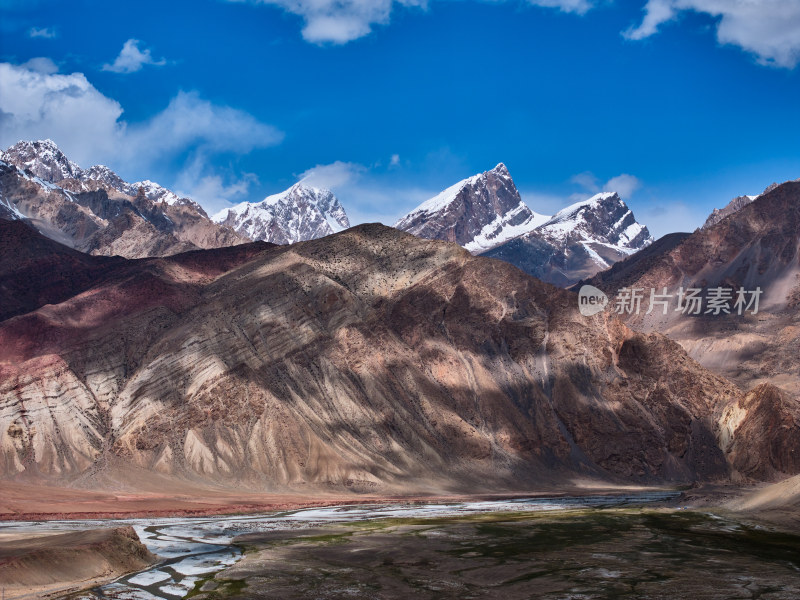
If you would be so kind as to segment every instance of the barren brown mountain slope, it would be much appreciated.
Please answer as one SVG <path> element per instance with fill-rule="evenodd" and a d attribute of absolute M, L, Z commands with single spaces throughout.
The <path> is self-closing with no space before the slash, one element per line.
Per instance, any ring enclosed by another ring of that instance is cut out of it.
<path fill-rule="evenodd" d="M 502 262 L 474 257 L 455 244 L 423 240 L 380 225 L 363 225 L 326 238 L 282 248 L 260 244 L 124 263 L 118 274 L 60 303 L 47 305 L 0 323 L 0 467 L 4 478 L 94 486 L 126 481 L 126 473 L 145 468 L 177 480 L 269 491 L 350 489 L 380 492 L 444 492 L 523 489 L 585 475 L 631 481 L 685 481 L 727 478 L 731 469 L 719 444 L 722 411 L 743 396 L 736 387 L 698 365 L 675 343 L 657 334 L 637 334 L 607 315 L 581 317 L 574 294 L 543 283 Z"/>
<path fill-rule="evenodd" d="M 632 315 L 625 320 L 630 326 L 642 331 L 659 331 L 678 341 L 693 357 L 707 367 L 733 380 L 747 391 L 762 383 L 771 383 L 800 398 L 800 182 L 787 182 L 772 189 L 717 223 L 696 232 L 676 245 L 665 244 L 660 254 L 647 256 L 645 261 L 636 255 L 588 281 L 612 294 L 623 287 L 644 289 L 647 296 L 651 288 L 675 295 L 680 288 L 713 288 L 719 286 L 732 289 L 762 290 L 758 313 L 687 316 L 671 309 L 665 316 L 659 308 L 649 315 Z"/>

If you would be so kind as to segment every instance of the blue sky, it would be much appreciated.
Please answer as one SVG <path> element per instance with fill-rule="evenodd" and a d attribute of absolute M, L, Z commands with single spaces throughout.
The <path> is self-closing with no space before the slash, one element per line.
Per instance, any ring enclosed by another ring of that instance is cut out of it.
<path fill-rule="evenodd" d="M 107 163 L 128 181 L 150 178 L 199 200 L 211 212 L 242 200 L 258 200 L 303 178 L 334 189 L 355 222 L 380 220 L 389 223 L 455 181 L 505 162 L 530 208 L 547 215 L 580 197 L 611 187 L 619 190 L 642 222 L 657 235 L 697 227 L 709 211 L 737 195 L 758 193 L 771 182 L 800 178 L 800 3 L 795 0 L 567 0 L 498 1 L 420 0 L 332 0 L 72 2 L 0 0 L 0 146 L 25 138 L 51 137 L 79 164 Z"/>

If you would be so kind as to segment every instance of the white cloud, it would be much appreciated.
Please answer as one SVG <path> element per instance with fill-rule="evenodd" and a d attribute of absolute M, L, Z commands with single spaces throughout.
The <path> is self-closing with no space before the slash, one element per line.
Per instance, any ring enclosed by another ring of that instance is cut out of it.
<path fill-rule="evenodd" d="M 145 122 L 127 126 L 126 133 L 127 142 L 138 152 L 169 154 L 191 147 L 206 154 L 214 152 L 232 152 L 243 154 L 256 148 L 274 145 L 282 140 L 283 134 L 270 125 L 263 124 L 246 112 L 226 106 L 215 105 L 193 92 L 179 92 L 164 110 Z"/>
<path fill-rule="evenodd" d="M 214 214 L 236 202 L 243 200 L 249 191 L 252 184 L 258 181 L 256 174 L 246 173 L 239 177 L 230 176 L 225 177 L 213 171 L 204 155 L 200 152 L 195 158 L 179 175 L 175 184 L 175 191 L 179 196 L 191 198 L 203 206 L 209 214 Z"/>
<path fill-rule="evenodd" d="M 391 157 L 390 162 L 390 166 L 394 167 L 399 166 L 400 162 L 400 158 L 399 154 L 393 154 Z"/>
<path fill-rule="evenodd" d="M 45 27 L 46 28 L 42 28 L 32 27 L 28 32 L 29 38 L 35 38 L 52 39 L 58 36 L 57 35 L 54 29 Z"/>
<path fill-rule="evenodd" d="M 612 178 L 602 184 L 592 172 L 587 171 L 575 175 L 569 180 L 581 187 L 586 191 L 582 192 L 573 193 L 569 198 L 571 202 L 580 201 L 587 198 L 587 193 L 594 194 L 601 192 L 617 192 L 621 198 L 628 199 L 642 186 L 641 181 L 636 177 L 632 175 L 623 173 Z"/>
<path fill-rule="evenodd" d="M 277 6 L 290 13 L 302 17 L 304 21 L 302 32 L 303 38 L 309 42 L 319 44 L 343 44 L 368 35 L 375 25 L 384 25 L 389 23 L 393 8 L 396 4 L 400 6 L 426 8 L 429 0 L 248 0 L 253 3 Z M 584 14 L 594 6 L 597 0 L 527 0 L 530 4 L 543 7 L 557 8 L 565 12 Z"/>
<path fill-rule="evenodd" d="M 91 157 L 97 159 L 113 151 L 124 135 L 125 126 L 119 119 L 123 111 L 119 103 L 105 96 L 92 86 L 82 73 L 65 74 L 54 74 L 24 66 L 17 66 L 0 62 L 0 87 L 4 92 L 0 97 L 0 145 L 6 147 L 22 139 L 37 139 L 50 138 L 63 145 L 65 151 L 78 162 L 85 161 Z"/>
<path fill-rule="evenodd" d="M 404 6 L 425 6 L 427 0 L 250 0 L 255 3 L 273 5 L 281 8 L 287 12 L 302 17 L 305 23 L 302 32 L 303 38 L 308 42 L 320 44 L 326 43 L 341 44 L 363 37 L 370 33 L 373 26 L 388 23 L 395 2 Z"/>
<path fill-rule="evenodd" d="M 153 58 L 150 49 L 140 49 L 139 45 L 141 42 L 135 39 L 128 39 L 124 44 L 120 53 L 112 64 L 107 64 L 103 65 L 102 70 L 118 73 L 127 74 L 139 71 L 145 65 L 162 66 L 166 64 L 166 60 L 162 58 L 157 60 Z"/>
<path fill-rule="evenodd" d="M 396 177 L 396 169 L 382 168 L 378 162 L 368 166 L 353 162 L 337 161 L 332 163 L 316 165 L 300 174 L 298 179 L 308 185 L 331 189 L 344 205 L 351 223 L 378 222 L 391 225 L 410 210 L 425 200 L 436 195 L 440 190 L 409 186 L 405 179 Z"/>
<path fill-rule="evenodd" d="M 756 56 L 759 63 L 793 69 L 800 61 L 800 0 L 649 0 L 645 8 L 645 15 L 640 25 L 629 29 L 622 34 L 626 37 L 635 40 L 646 38 L 656 33 L 661 25 L 677 18 L 682 11 L 693 11 L 710 15 L 717 20 L 716 36 L 719 43 L 736 45 Z"/>
<path fill-rule="evenodd" d="M 598 179 L 593 173 L 588 171 L 574 175 L 570 180 L 570 181 L 591 192 L 596 192 L 600 190 Z"/>
<path fill-rule="evenodd" d="M 627 174 L 622 174 L 612 178 L 604 184 L 603 191 L 608 192 L 617 192 L 622 199 L 629 199 L 641 186 L 640 180 L 634 176 Z"/>
<path fill-rule="evenodd" d="M 535 5 L 543 7 L 557 8 L 564 12 L 582 15 L 589 11 L 595 4 L 595 0 L 528 0 L 529 3 Z"/>
<path fill-rule="evenodd" d="M 20 67 L 44 74 L 54 74 L 58 72 L 59 68 L 50 58 L 44 57 L 36 57 L 31 59 L 20 65 Z"/>
<path fill-rule="evenodd" d="M 335 191 L 351 184 L 358 180 L 368 170 L 365 166 L 355 163 L 349 162 L 337 161 L 333 163 L 324 165 L 317 165 L 307 170 L 300 175 L 299 179 L 307 185 L 317 187 L 330 189 Z"/>
<path fill-rule="evenodd" d="M 6 147 L 22 139 L 52 138 L 71 159 L 84 166 L 100 163 L 112 165 L 116 162 L 129 170 L 151 166 L 162 160 L 173 158 L 187 152 L 193 155 L 209 155 L 222 152 L 245 153 L 255 148 L 275 145 L 281 141 L 282 133 L 245 112 L 231 107 L 217 105 L 201 98 L 195 93 L 180 92 L 163 111 L 143 122 L 129 123 L 121 119 L 123 108 L 118 102 L 100 93 L 82 73 L 54 74 L 41 62 L 37 68 L 0 62 L 0 87 L 4 92 L 0 97 L 0 146 Z"/>

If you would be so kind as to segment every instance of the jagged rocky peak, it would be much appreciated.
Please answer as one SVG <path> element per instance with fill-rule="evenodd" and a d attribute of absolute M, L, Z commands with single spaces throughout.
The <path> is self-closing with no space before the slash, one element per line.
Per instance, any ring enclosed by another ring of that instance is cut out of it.
<path fill-rule="evenodd" d="M 95 165 L 83 171 L 80 179 L 84 180 L 87 179 L 96 181 L 107 186 L 118 190 L 129 195 L 136 195 L 128 193 L 128 188 L 132 186 L 126 182 L 118 175 L 108 167 L 104 165 Z"/>
<path fill-rule="evenodd" d="M 75 163 L 69 160 L 52 139 L 34 141 L 21 141 L 4 152 L 0 158 L 48 182 L 61 185 L 73 192 L 90 191 L 103 188 L 109 191 L 115 190 L 129 196 L 136 197 L 142 188 L 145 197 L 154 202 L 165 202 L 170 205 L 189 205 L 205 216 L 203 209 L 195 202 L 187 198 L 183 198 L 153 181 L 146 180 L 129 183 L 106 165 L 99 164 L 83 169 Z"/>
<path fill-rule="evenodd" d="M 134 258 L 149 256 L 162 256 L 199 248 L 217 247 L 243 243 L 247 240 L 230 229 L 211 222 L 204 210 L 192 200 L 179 198 L 176 194 L 149 180 L 133 183 L 126 182 L 107 166 L 97 165 L 84 170 L 68 159 L 52 140 L 18 142 L 0 155 L 0 217 L 15 220 L 26 220 L 43 234 L 72 248 L 92 254 L 119 255 Z"/>
<path fill-rule="evenodd" d="M 22 170 L 27 171 L 44 180 L 55 183 L 67 179 L 80 179 L 83 172 L 79 166 L 68 159 L 65 155 L 51 139 L 32 141 L 20 141 L 7 149 L 4 153 L 4 160 L 15 165 Z"/>
<path fill-rule="evenodd" d="M 651 244 L 653 239 L 646 227 L 637 222 L 632 212 L 616 193 L 608 192 L 599 194 L 565 208 L 531 232 L 511 240 L 483 254 L 488 257 L 504 260 L 536 277 L 559 286 L 569 286 L 580 280 L 593 276 L 599 271 Z"/>
<path fill-rule="evenodd" d="M 721 209 L 714 209 L 701 228 L 705 229 L 714 225 L 733 213 L 737 212 L 760 197 L 776 189 L 780 184 L 773 182 L 761 194 L 755 195 L 745 195 L 739 196 L 731 200 L 726 206 Z"/>
<path fill-rule="evenodd" d="M 183 202 L 192 202 L 187 198 L 181 198 L 176 194 L 170 190 L 165 188 L 157 183 L 149 180 L 144 180 L 132 184 L 137 190 L 141 189 L 146 197 L 155 202 L 165 202 L 171 205 Z M 197 206 L 193 201 L 192 203 Z"/>
<path fill-rule="evenodd" d="M 607 244 L 624 253 L 636 251 L 652 243 L 653 239 L 646 226 L 637 222 L 633 213 L 616 192 L 603 192 L 583 201 L 574 204 L 560 211 L 538 229 L 537 233 L 546 240 L 564 245 L 579 241 Z"/>
<path fill-rule="evenodd" d="M 479 253 L 495 247 L 509 240 L 529 232 L 548 218 L 531 211 L 522 200 L 506 166 L 501 162 L 493 169 L 463 180 L 423 203 L 396 223 L 396 228 L 424 238 L 444 240 L 458 243 L 473 253 Z"/>
<path fill-rule="evenodd" d="M 232 227 L 235 231 L 256 241 L 266 241 L 281 244 L 289 244 L 318 238 L 338 232 L 351 226 L 344 208 L 331 190 L 310 186 L 301 181 L 282 192 L 268 197 L 257 203 L 245 202 L 221 211 L 212 217 L 215 222 Z"/>

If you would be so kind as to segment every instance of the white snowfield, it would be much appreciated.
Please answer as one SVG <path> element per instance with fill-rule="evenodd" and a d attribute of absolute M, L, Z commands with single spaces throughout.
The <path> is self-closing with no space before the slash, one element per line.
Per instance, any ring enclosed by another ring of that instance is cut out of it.
<path fill-rule="evenodd" d="M 478 254 L 500 245 L 506 242 L 531 232 L 547 221 L 550 218 L 530 210 L 522 200 L 518 206 L 503 215 L 499 215 L 490 223 L 484 226 L 471 242 L 467 243 L 464 247 L 473 254 Z M 531 213 L 527 220 L 517 225 L 509 223 L 519 214 L 526 211 Z"/>

